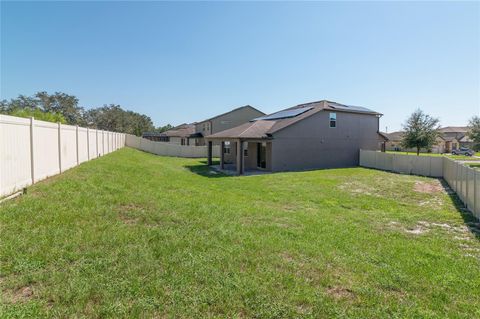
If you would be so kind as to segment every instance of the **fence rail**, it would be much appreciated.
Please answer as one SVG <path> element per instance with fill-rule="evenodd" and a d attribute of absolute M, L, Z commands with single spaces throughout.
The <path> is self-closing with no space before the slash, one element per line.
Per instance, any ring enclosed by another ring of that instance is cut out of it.
<path fill-rule="evenodd" d="M 389 171 L 405 174 L 410 174 L 434 177 L 443 178 L 456 193 L 465 206 L 480 220 L 480 172 L 460 162 L 455 161 L 446 157 L 432 156 L 417 156 L 385 153 L 373 151 L 360 150 L 360 166 L 379 169 Z"/>
<path fill-rule="evenodd" d="M 138 149 L 140 150 L 158 155 L 165 156 L 183 157 L 190 158 L 198 158 L 207 157 L 207 146 L 195 146 L 181 145 L 173 144 L 165 142 L 159 142 L 153 141 L 143 138 L 131 135 L 126 135 L 126 146 Z M 217 145 L 213 145 L 213 157 L 220 157 L 220 147 Z"/>
<path fill-rule="evenodd" d="M 0 115 L 0 197 L 7 195 L 46 178 L 60 173 L 81 163 L 116 150 L 125 146 L 125 134 L 48 122 L 41 121 L 4 115 Z"/>

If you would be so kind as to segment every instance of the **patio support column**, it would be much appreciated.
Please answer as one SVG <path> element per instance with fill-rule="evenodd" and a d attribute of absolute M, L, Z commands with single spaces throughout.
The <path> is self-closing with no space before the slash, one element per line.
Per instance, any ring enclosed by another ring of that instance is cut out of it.
<path fill-rule="evenodd" d="M 241 140 L 239 140 L 236 142 L 237 150 L 237 158 L 236 163 L 237 173 L 238 175 L 242 175 L 244 173 L 243 160 L 243 144 Z"/>
<path fill-rule="evenodd" d="M 212 164 L 212 147 L 213 147 L 212 143 L 213 143 L 212 141 L 208 141 L 208 150 L 207 163 L 210 167 Z"/>
<path fill-rule="evenodd" d="M 223 141 L 221 141 L 220 152 L 220 169 L 224 170 L 224 154 L 225 142 Z"/>

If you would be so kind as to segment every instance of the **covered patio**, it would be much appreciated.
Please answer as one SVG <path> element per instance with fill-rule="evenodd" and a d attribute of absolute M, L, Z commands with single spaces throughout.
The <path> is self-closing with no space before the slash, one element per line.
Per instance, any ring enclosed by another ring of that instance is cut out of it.
<path fill-rule="evenodd" d="M 211 138 L 207 137 L 208 153 L 208 165 L 212 167 L 212 151 L 214 143 L 220 143 L 220 164 L 214 168 L 227 174 L 246 175 L 259 174 L 271 171 L 271 155 L 272 145 L 271 141 L 263 139 L 244 139 L 222 138 Z"/>

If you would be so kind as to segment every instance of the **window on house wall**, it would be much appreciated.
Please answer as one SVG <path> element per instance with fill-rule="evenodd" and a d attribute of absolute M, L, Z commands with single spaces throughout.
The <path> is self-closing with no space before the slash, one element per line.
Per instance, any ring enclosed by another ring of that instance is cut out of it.
<path fill-rule="evenodd" d="M 330 113 L 329 117 L 330 119 L 330 128 L 336 128 L 336 113 Z"/>
<path fill-rule="evenodd" d="M 185 145 L 185 139 L 183 138 L 181 138 L 181 145 Z"/>
<path fill-rule="evenodd" d="M 229 154 L 231 153 L 230 149 L 231 151 L 231 145 L 229 141 L 225 141 L 224 144 L 224 152 L 225 154 Z"/>

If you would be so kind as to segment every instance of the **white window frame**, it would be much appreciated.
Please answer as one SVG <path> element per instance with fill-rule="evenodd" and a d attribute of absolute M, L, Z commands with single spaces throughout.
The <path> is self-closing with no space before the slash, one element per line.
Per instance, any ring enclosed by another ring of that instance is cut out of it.
<path fill-rule="evenodd" d="M 332 112 L 330 113 L 329 114 L 329 127 L 332 128 L 336 128 L 337 126 L 337 120 L 336 113 Z M 332 126 L 332 121 L 334 124 L 334 126 Z"/>

